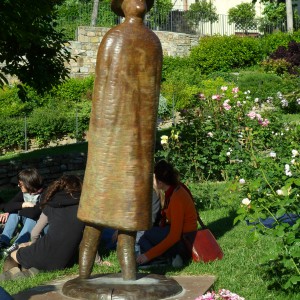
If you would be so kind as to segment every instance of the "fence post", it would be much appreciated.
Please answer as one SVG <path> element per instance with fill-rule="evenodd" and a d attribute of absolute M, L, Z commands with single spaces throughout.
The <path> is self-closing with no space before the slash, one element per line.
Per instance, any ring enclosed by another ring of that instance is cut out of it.
<path fill-rule="evenodd" d="M 76 113 L 75 126 L 76 128 L 75 129 L 76 143 L 78 143 L 78 109 L 76 106 Z"/>
<path fill-rule="evenodd" d="M 25 145 L 25 152 L 29 151 L 28 150 L 27 143 L 27 119 L 25 114 L 24 123 L 24 131 Z"/>

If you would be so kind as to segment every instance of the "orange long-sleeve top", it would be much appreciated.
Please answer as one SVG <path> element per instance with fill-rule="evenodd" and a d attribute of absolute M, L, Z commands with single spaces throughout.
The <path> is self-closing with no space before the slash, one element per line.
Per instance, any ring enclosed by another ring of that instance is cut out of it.
<path fill-rule="evenodd" d="M 165 212 L 167 220 L 170 225 L 170 229 L 169 233 L 164 240 L 149 250 L 145 253 L 144 253 L 149 260 L 155 259 L 154 258 L 161 255 L 181 239 L 182 234 L 185 233 L 192 232 L 197 230 L 197 214 L 193 200 L 188 192 L 181 186 L 174 191 L 170 199 L 169 205 Z"/>

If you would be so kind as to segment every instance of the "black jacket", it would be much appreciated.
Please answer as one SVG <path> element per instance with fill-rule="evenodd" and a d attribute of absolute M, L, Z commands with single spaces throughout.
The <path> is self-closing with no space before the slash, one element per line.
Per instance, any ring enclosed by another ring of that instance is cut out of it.
<path fill-rule="evenodd" d="M 38 202 L 34 207 L 22 208 L 22 205 L 24 201 L 23 194 L 21 191 L 13 197 L 10 201 L 5 204 L 3 210 L 4 212 L 13 213 L 17 213 L 21 216 L 27 217 L 34 220 L 38 220 L 39 217 L 41 213 L 40 203 Z M 41 197 L 42 199 L 42 194 Z"/>
<path fill-rule="evenodd" d="M 48 217 L 49 227 L 47 233 L 36 241 L 35 243 L 27 247 L 20 248 L 17 253 L 17 258 L 19 262 L 23 267 L 28 268 L 34 267 L 40 270 L 51 270 L 62 269 L 66 267 L 71 266 L 74 262 L 82 236 L 84 227 L 84 223 L 77 218 L 77 213 L 80 194 L 78 193 L 74 193 L 73 197 L 63 191 L 58 191 L 46 205 L 42 212 Z"/>

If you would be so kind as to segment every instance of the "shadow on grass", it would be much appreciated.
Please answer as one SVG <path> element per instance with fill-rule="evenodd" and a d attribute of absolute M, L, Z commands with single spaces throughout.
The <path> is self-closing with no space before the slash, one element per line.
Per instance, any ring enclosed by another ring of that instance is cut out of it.
<path fill-rule="evenodd" d="M 214 235 L 216 239 L 217 239 L 223 236 L 226 232 L 230 231 L 234 227 L 233 222 L 235 218 L 237 215 L 236 211 L 232 211 L 234 210 L 230 211 L 228 216 L 222 218 L 207 224 L 208 227 Z"/>

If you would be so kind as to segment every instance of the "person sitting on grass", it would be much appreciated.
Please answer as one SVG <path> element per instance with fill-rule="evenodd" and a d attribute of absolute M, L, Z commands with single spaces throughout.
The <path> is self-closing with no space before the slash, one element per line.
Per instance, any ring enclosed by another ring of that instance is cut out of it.
<path fill-rule="evenodd" d="M 31 242 L 20 244 L 18 249 L 10 254 L 4 263 L 4 272 L 0 276 L 0 280 L 13 279 L 34 275 L 40 270 L 50 271 L 72 266 L 76 261 L 79 246 L 82 236 L 84 228 L 84 223 L 77 218 L 77 213 L 80 197 L 82 185 L 80 178 L 74 175 L 64 175 L 55 181 L 48 187 L 41 205 L 43 209 L 42 213 L 36 225 L 33 229 L 31 234 L 32 238 Z M 41 236 L 40 233 L 48 223 L 48 229 L 45 235 Z"/>
<path fill-rule="evenodd" d="M 41 213 L 40 205 L 39 204 L 43 188 L 43 180 L 37 169 L 33 168 L 21 170 L 17 176 L 18 185 L 21 190 L 16 196 L 7 203 L 1 205 L 4 213 L 0 214 L 0 221 L 4 226 L 0 239 L 0 250 L 5 252 L 3 254 L 8 254 L 17 249 L 19 244 L 30 241 L 30 237 L 31 231 L 35 225 Z M 13 245 L 10 248 L 10 243 L 19 224 L 23 226 Z"/>
<path fill-rule="evenodd" d="M 153 260 L 155 264 L 155 260 L 163 255 L 168 261 L 172 261 L 172 265 L 178 267 L 182 265 L 183 261 L 180 255 L 184 254 L 185 248 L 183 241 L 181 241 L 182 235 L 188 233 L 197 231 L 197 212 L 190 192 L 185 185 L 179 181 L 179 175 L 176 169 L 171 164 L 164 160 L 160 160 L 155 166 L 154 171 L 157 188 L 163 190 L 165 194 L 164 206 L 162 212 L 162 217 L 160 222 L 160 226 L 151 228 L 144 233 L 139 240 L 141 254 L 137 256 L 136 260 L 139 265 L 143 265 Z"/>

